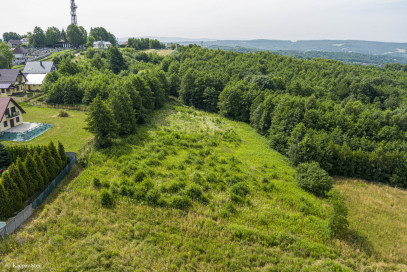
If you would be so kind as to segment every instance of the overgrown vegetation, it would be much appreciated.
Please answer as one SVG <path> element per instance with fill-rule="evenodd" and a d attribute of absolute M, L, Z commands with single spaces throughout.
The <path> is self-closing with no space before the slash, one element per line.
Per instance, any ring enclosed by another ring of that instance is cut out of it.
<path fill-rule="evenodd" d="M 4 261 L 1 265 L 36 259 L 43 269 L 90 270 L 100 268 L 112 270 L 154 269 L 161 270 L 220 270 L 232 271 L 248 269 L 264 270 L 329 271 L 355 271 L 368 267 L 373 270 L 383 268 L 379 255 L 367 253 L 363 247 L 342 243 L 338 245 L 338 239 L 331 239 L 331 211 L 335 208 L 328 200 L 320 199 L 300 189 L 295 182 L 295 172 L 281 155 L 267 147 L 265 140 L 246 124 L 233 122 L 218 116 L 197 111 L 181 106 L 169 106 L 154 113 L 152 125 L 138 127 L 136 134 L 117 140 L 108 149 L 94 149 L 87 158 L 88 167 L 74 180 L 59 192 L 52 202 L 39 212 L 36 220 L 19 233 L 0 243 Z M 403 266 L 398 264 L 384 266 L 389 270 L 400 270 Z M 40 255 L 34 248 L 42 248 Z M 21 237 L 25 237 L 23 243 L 19 242 Z"/>

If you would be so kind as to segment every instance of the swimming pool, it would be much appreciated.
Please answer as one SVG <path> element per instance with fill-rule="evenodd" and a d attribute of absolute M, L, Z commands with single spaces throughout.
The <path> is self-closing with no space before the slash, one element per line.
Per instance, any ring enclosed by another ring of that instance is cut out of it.
<path fill-rule="evenodd" d="M 26 142 L 31 140 L 39 136 L 44 133 L 51 128 L 52 128 L 52 125 L 43 123 L 38 123 L 40 124 L 36 124 L 33 128 L 29 128 L 28 130 L 24 131 L 14 132 L 6 131 L 1 133 L 0 136 L 0 140 L 9 141 L 22 142 Z M 23 123 L 26 124 L 28 123 Z"/>

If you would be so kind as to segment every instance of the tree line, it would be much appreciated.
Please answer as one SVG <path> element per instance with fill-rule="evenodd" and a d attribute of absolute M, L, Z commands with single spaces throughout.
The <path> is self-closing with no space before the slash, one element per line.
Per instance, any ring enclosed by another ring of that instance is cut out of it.
<path fill-rule="evenodd" d="M 404 66 L 392 65 L 381 68 L 346 65 L 337 61 L 317 59 L 311 60 L 301 60 L 265 52 L 242 54 L 217 50 L 202 49 L 196 46 L 180 48 L 181 53 L 178 58 L 168 57 L 167 75 L 174 94 L 178 94 L 185 104 L 208 111 L 217 112 L 232 119 L 249 123 L 269 139 L 270 146 L 288 157 L 293 164 L 316 161 L 332 175 L 360 178 L 382 182 L 401 187 L 407 187 L 406 167 L 407 157 L 406 141 L 407 131 L 407 105 L 406 100 L 407 74 L 401 72 Z"/>
<path fill-rule="evenodd" d="M 132 38 L 128 39 L 128 47 L 133 48 L 137 50 L 154 49 L 161 49 L 165 48 L 165 45 L 158 40 L 157 39 L 141 38 Z"/>
<path fill-rule="evenodd" d="M 52 141 L 48 145 L 40 146 L 28 146 L 8 147 L 6 153 L 2 152 L 0 162 L 8 161 L 9 167 L 2 175 L 0 182 L 0 218 L 7 218 L 13 215 L 13 213 L 23 208 L 23 203 L 37 193 L 41 191 L 64 169 L 68 162 L 68 159 L 65 153 L 64 146 L 58 142 L 58 149 Z M 0 149 L 4 150 L 4 146 Z"/>

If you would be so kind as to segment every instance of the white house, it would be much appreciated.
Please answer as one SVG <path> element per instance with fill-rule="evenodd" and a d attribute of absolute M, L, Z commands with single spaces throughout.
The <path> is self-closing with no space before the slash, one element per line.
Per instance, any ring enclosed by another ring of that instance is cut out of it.
<path fill-rule="evenodd" d="M 22 44 L 23 43 L 19 40 L 9 40 L 7 43 L 7 45 L 13 48 L 18 47 L 16 46 L 21 46 Z"/>
<path fill-rule="evenodd" d="M 22 114 L 26 112 L 19 106 L 17 102 L 15 102 L 12 98 L 6 97 L 0 97 L 0 132 L 2 132 L 14 127 L 23 123 Z"/>
<path fill-rule="evenodd" d="M 56 67 L 52 61 L 48 62 L 44 62 L 40 61 L 41 62 L 27 62 L 24 68 L 23 73 L 26 77 L 27 81 L 25 84 L 26 88 L 25 87 L 26 91 L 39 91 L 41 90 L 41 86 L 47 74 L 51 72 L 56 71 Z"/>
<path fill-rule="evenodd" d="M 110 42 L 106 41 L 95 41 L 93 45 L 93 48 L 95 49 L 99 49 L 108 50 L 106 49 L 112 45 Z"/>

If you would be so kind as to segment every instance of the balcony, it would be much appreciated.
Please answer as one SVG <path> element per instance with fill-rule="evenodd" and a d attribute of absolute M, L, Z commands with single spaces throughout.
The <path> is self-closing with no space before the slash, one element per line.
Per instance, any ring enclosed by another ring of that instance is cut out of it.
<path fill-rule="evenodd" d="M 16 112 L 6 113 L 6 118 L 10 119 L 16 117 L 20 115 L 20 112 L 18 111 L 14 111 Z"/>

